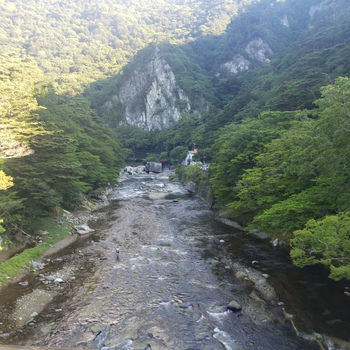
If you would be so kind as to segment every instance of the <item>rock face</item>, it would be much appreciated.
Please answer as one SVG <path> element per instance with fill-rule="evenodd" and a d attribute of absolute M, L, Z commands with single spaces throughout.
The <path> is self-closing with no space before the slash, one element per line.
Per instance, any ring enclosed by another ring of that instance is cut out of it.
<path fill-rule="evenodd" d="M 246 47 L 245 51 L 248 55 L 251 60 L 255 60 L 261 63 L 265 63 L 270 62 L 269 55 L 272 55 L 272 50 L 268 44 L 261 39 L 263 38 L 257 37 L 249 43 Z"/>
<path fill-rule="evenodd" d="M 244 49 L 241 54 L 236 55 L 229 61 L 223 64 L 222 63 L 222 68 L 228 71 L 232 74 L 236 74 L 240 72 L 249 70 L 253 63 L 258 63 L 260 64 L 270 62 L 269 56 L 273 55 L 273 52 L 269 45 L 260 37 L 256 37 L 248 43 Z"/>
<path fill-rule="evenodd" d="M 231 73 L 234 74 L 236 74 L 240 72 L 240 71 L 244 71 L 248 70 L 250 65 L 250 61 L 240 54 L 236 55 L 235 55 L 232 60 L 225 63 L 222 66 Z"/>
<path fill-rule="evenodd" d="M 168 63 L 160 56 L 158 47 L 156 48 L 150 60 L 145 64 L 138 65 L 128 78 L 122 84 L 110 100 L 106 102 L 104 106 L 106 110 L 114 108 L 114 105 L 119 104 L 124 111 L 121 124 L 126 125 L 133 125 L 145 130 L 166 129 L 178 121 L 182 112 L 189 112 L 191 108 L 189 99 L 182 89 L 178 85 L 175 76 Z"/>
<path fill-rule="evenodd" d="M 310 20 L 312 20 L 318 13 L 322 13 L 326 12 L 329 8 L 331 8 L 334 2 L 331 0 L 325 0 L 320 3 L 312 6 L 311 5 L 309 12 Z"/>

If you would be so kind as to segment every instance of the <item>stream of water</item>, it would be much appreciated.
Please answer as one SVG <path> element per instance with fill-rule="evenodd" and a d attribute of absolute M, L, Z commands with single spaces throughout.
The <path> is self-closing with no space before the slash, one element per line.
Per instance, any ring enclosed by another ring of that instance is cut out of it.
<path fill-rule="evenodd" d="M 275 350 L 350 349 L 350 298 L 344 294 L 346 285 L 329 281 L 324 271 L 315 268 L 301 270 L 293 267 L 285 251 L 273 248 L 268 241 L 247 235 L 236 228 L 218 222 L 213 212 L 199 199 L 189 196 L 179 183 L 171 183 L 163 177 L 135 176 L 119 184 L 110 197 L 110 205 L 100 210 L 98 218 L 91 224 L 96 230 L 94 235 L 80 239 L 71 246 L 54 255 L 44 269 L 24 278 L 30 284 L 25 288 L 17 283 L 0 292 L 0 344 L 15 344 L 36 346 L 73 347 L 104 350 L 142 350 L 150 343 L 152 349 L 190 350 Z M 31 300 L 39 293 L 41 301 L 47 296 L 48 300 L 30 320 L 25 319 L 25 307 L 30 308 Z M 64 282 L 58 285 L 40 283 L 40 274 L 63 277 Z M 239 312 L 228 311 L 227 306 L 233 299 L 243 307 Z M 114 259 L 117 247 L 120 251 L 120 260 Z M 273 293 L 269 288 L 270 284 L 275 288 Z M 260 262 L 252 266 L 254 260 Z"/>

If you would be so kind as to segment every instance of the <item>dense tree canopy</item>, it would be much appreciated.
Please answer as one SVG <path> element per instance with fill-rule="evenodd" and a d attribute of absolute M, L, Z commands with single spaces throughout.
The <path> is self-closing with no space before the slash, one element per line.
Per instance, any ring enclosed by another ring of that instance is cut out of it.
<path fill-rule="evenodd" d="M 91 193 L 102 190 L 116 181 L 117 175 L 125 157 L 125 152 L 118 142 L 115 134 L 100 121 L 95 113 L 91 110 L 87 101 L 80 97 L 59 96 L 49 89 L 40 70 L 31 59 L 21 59 L 14 55 L 0 56 L 1 77 L 0 82 L 0 157 L 0 219 L 4 226 L 0 227 L 1 232 L 6 228 L 10 233 L 13 227 L 25 226 L 27 221 L 40 216 L 52 214 L 56 208 L 62 207 L 70 209 L 81 202 L 83 193 Z"/>
<path fill-rule="evenodd" d="M 118 1 L 104 0 L 47 1 L 41 0 L 30 2 L 23 0 L 11 1 L 7 0 L 0 3 L 0 32 L 3 52 L 12 52 L 16 48 L 21 55 L 34 57 L 44 72 L 51 75 L 55 81 L 55 88 L 61 91 L 79 91 L 93 81 L 116 74 L 138 50 L 151 43 L 170 42 L 178 43 L 203 35 L 217 35 L 224 31 L 232 16 L 236 15 L 239 9 L 253 1 L 201 0 L 196 1 L 186 0 L 174 0 L 170 1 L 158 0 L 154 2 L 139 0 Z"/>
<path fill-rule="evenodd" d="M 226 205 L 227 214 L 248 225 L 248 230 L 257 229 L 273 235 L 295 235 L 291 255 L 299 266 L 312 263 L 321 263 L 331 268 L 333 278 L 349 277 L 348 272 L 349 255 L 346 246 L 350 237 L 346 230 L 342 232 L 334 222 L 339 222 L 339 227 L 345 224 L 349 207 L 349 196 L 350 166 L 348 157 L 349 151 L 349 139 L 350 78 L 338 78 L 334 83 L 321 89 L 321 98 L 316 101 L 318 108 L 312 112 L 275 112 L 263 113 L 259 119 L 246 120 L 240 124 L 233 123 L 222 130 L 213 149 L 215 161 L 211 168 L 211 181 L 219 206 Z M 344 243 L 344 249 L 338 253 L 340 241 Z M 327 246 L 329 241 L 329 249 L 322 250 L 322 244 Z"/>

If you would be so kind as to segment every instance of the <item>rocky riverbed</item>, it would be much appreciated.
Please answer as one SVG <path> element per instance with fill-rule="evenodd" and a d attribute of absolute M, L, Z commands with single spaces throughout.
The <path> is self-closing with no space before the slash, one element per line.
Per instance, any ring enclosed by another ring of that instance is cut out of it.
<path fill-rule="evenodd" d="M 0 343 L 37 346 L 68 347 L 109 350 L 144 349 L 149 343 L 153 349 L 236 349 L 273 350 L 296 349 L 347 349 L 348 343 L 298 328 L 293 321 L 293 316 L 286 311 L 284 302 L 269 282 L 270 278 L 268 271 L 260 266 L 260 262 L 244 261 L 241 256 L 233 256 L 229 249 L 236 235 L 242 235 L 238 228 L 225 225 L 216 221 L 213 214 L 204 203 L 192 196 L 178 183 L 170 183 L 164 174 L 153 176 L 140 174 L 130 175 L 110 195 L 108 205 L 90 214 L 89 226 L 96 231 L 88 235 L 80 236 L 69 245 L 50 252 L 36 271 L 1 292 Z M 120 249 L 120 260 L 115 259 L 115 249 Z"/>

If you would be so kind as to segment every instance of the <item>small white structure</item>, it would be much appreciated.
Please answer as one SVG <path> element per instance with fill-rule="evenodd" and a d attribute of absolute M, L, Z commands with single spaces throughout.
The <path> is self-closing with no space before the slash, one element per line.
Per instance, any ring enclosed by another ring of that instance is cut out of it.
<path fill-rule="evenodd" d="M 184 162 L 184 165 L 190 165 L 193 161 L 193 157 L 198 151 L 199 150 L 195 148 L 193 151 L 188 151 L 187 155 Z"/>

